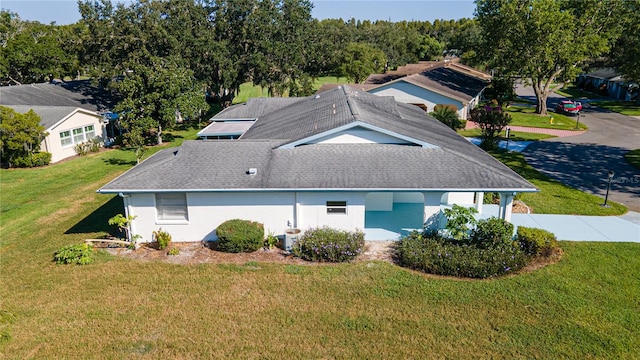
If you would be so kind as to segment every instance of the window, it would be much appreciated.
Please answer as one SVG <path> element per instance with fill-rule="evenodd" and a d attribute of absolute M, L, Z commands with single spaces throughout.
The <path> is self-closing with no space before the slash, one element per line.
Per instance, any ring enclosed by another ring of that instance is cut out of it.
<path fill-rule="evenodd" d="M 346 201 L 328 201 L 326 202 L 327 210 L 327 214 L 346 214 L 347 210 L 346 205 Z"/>
<path fill-rule="evenodd" d="M 92 125 L 88 126 L 85 126 L 84 128 L 85 136 L 86 140 L 90 140 L 94 138 L 95 136 L 94 126 Z"/>
<path fill-rule="evenodd" d="M 186 193 L 157 193 L 155 196 L 156 203 L 157 217 L 158 220 L 188 220 L 188 213 L 186 197 Z"/>
<path fill-rule="evenodd" d="M 84 137 L 83 128 L 76 128 L 78 129 L 73 129 L 73 142 L 76 144 L 84 142 L 85 138 Z"/>
<path fill-rule="evenodd" d="M 71 132 L 69 131 L 62 131 L 64 132 L 60 132 L 60 138 L 62 147 L 63 146 L 72 145 L 73 143 L 71 136 Z"/>
<path fill-rule="evenodd" d="M 63 131 L 59 133 L 61 141 L 61 146 L 67 146 L 82 143 L 86 141 L 90 140 L 96 137 L 95 133 L 95 129 L 94 125 L 88 125 L 76 129 Z"/>

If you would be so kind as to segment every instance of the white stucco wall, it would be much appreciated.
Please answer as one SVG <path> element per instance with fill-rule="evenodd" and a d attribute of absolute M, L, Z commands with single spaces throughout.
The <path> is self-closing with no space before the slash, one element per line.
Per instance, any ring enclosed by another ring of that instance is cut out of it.
<path fill-rule="evenodd" d="M 188 221 L 162 221 L 157 219 L 154 194 L 131 194 L 126 203 L 129 203 L 128 213 L 136 217 L 132 224 L 132 233 L 142 236 L 141 242 L 152 242 L 152 232 L 161 228 L 172 235 L 172 240 L 177 242 L 186 241 L 215 240 L 215 228 L 224 221 L 232 219 L 243 219 L 257 221 L 264 224 L 266 234 L 272 232 L 276 235 L 283 235 L 287 227 L 294 226 L 303 230 L 324 225 L 346 230 L 364 229 L 365 193 L 337 192 L 238 192 L 234 193 L 187 193 Z M 347 201 L 347 214 L 328 214 L 326 205 L 326 201 Z"/>
<path fill-rule="evenodd" d="M 394 144 L 408 144 L 407 141 L 378 132 L 363 128 L 358 127 L 336 133 L 316 140 L 309 143 L 313 144 L 317 143 L 328 144 L 363 143 L 371 143 Z"/>
<path fill-rule="evenodd" d="M 451 205 L 455 204 L 462 205 L 473 205 L 474 201 L 475 193 L 473 192 L 451 192 L 445 193 L 442 197 L 442 201 L 441 201 L 443 205 Z"/>
<path fill-rule="evenodd" d="M 303 230 L 324 225 L 328 225 L 334 228 L 348 230 L 350 231 L 355 229 L 364 230 L 365 221 L 365 202 L 366 192 L 299 192 L 297 195 L 298 206 L 296 227 Z M 347 214 L 331 214 L 327 213 L 326 201 L 346 201 L 347 207 Z"/>
<path fill-rule="evenodd" d="M 94 127 L 95 136 L 102 138 L 104 138 L 103 134 L 104 130 L 101 122 L 102 116 L 82 111 L 77 111 L 63 121 L 46 130 L 49 134 L 44 140 L 41 145 L 41 150 L 52 153 L 52 164 L 69 157 L 76 155 L 76 154 L 73 148 L 75 144 L 63 146 L 61 144 L 60 133 L 67 130 L 71 131 L 77 128 L 93 125 Z"/>
<path fill-rule="evenodd" d="M 397 101 L 409 104 L 423 104 L 428 108 L 428 112 L 432 112 L 436 104 L 448 104 L 456 106 L 460 118 L 466 118 L 467 112 L 466 106 L 462 102 L 428 90 L 412 84 L 401 81 L 397 81 L 371 90 L 368 92 L 380 96 L 393 96 Z"/>

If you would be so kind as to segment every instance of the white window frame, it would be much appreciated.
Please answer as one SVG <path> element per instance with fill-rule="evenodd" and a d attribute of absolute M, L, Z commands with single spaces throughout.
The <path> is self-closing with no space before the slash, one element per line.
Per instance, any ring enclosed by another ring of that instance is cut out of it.
<path fill-rule="evenodd" d="M 88 141 L 96 137 L 95 130 L 95 124 L 90 124 L 79 127 L 62 131 L 59 132 L 60 139 L 62 147 L 67 147 L 71 146 Z M 63 136 L 63 134 L 68 134 L 67 136 Z M 79 138 L 82 137 L 82 139 Z"/>
<path fill-rule="evenodd" d="M 71 134 L 71 130 L 67 130 L 65 131 L 61 131 L 59 134 L 60 138 L 61 146 L 65 147 L 68 146 L 73 145 L 73 139 Z"/>
<path fill-rule="evenodd" d="M 326 206 L 328 216 L 329 215 L 347 215 L 347 201 L 338 201 L 335 200 L 331 201 L 326 201 Z"/>
<path fill-rule="evenodd" d="M 188 206 L 186 193 L 155 193 L 154 200 L 155 200 L 156 220 L 156 224 L 188 224 Z"/>

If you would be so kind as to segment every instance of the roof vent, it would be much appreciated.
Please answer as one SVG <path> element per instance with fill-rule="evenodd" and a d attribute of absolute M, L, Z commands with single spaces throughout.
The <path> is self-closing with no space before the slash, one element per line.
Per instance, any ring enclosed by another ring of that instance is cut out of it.
<path fill-rule="evenodd" d="M 320 96 L 318 93 L 316 96 L 315 94 L 315 99 L 319 99 L 320 97 Z"/>
<path fill-rule="evenodd" d="M 246 173 L 246 174 L 251 175 L 256 175 L 257 173 L 257 168 L 249 168 L 249 169 Z"/>

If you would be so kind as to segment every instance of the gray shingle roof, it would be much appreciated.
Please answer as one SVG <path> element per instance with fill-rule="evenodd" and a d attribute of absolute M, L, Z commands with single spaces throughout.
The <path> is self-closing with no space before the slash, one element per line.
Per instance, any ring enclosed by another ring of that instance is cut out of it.
<path fill-rule="evenodd" d="M 161 151 L 103 187 L 100 192 L 245 190 L 252 189 L 344 189 L 469 190 L 533 190 L 534 186 L 492 157 L 416 107 L 349 88 L 341 88 L 295 102 L 286 107 L 260 117 L 254 125 L 240 140 L 222 141 L 186 141 L 180 148 Z M 432 148 L 417 146 L 374 144 L 317 144 L 286 148 L 280 146 L 356 121 L 360 121 L 437 146 Z M 247 175 L 249 168 L 257 168 L 257 175 Z"/>
<path fill-rule="evenodd" d="M 108 108 L 112 105 L 113 100 L 108 92 L 92 86 L 89 81 L 74 81 L 57 85 L 46 83 L 11 86 L 0 87 L 0 105 L 18 105 L 41 106 L 55 106 L 78 107 L 93 111 L 100 111 Z"/>
<path fill-rule="evenodd" d="M 458 152 L 440 148 L 378 144 L 321 144 L 302 146 L 290 149 L 275 148 L 281 143 L 266 141 L 187 141 L 180 148 L 163 150 L 103 187 L 100 192 L 155 191 L 180 191 L 274 189 L 367 189 L 462 190 L 466 189 L 505 190 L 531 190 L 535 188 L 525 180 L 488 155 L 479 161 L 466 157 L 461 157 Z M 250 168 L 257 168 L 257 175 L 251 175 L 247 173 Z"/>
<path fill-rule="evenodd" d="M 16 105 L 0 105 L 1 106 L 5 106 L 13 109 L 19 113 L 25 113 L 32 109 L 35 112 L 40 116 L 41 120 L 40 124 L 44 126 L 47 130 L 65 117 L 78 109 L 78 107 L 56 106 L 38 106 Z"/>
<path fill-rule="evenodd" d="M 261 116 L 281 109 L 304 99 L 305 98 L 251 98 L 245 103 L 234 105 L 225 109 L 211 118 L 212 120 L 225 119 L 254 119 Z"/>

